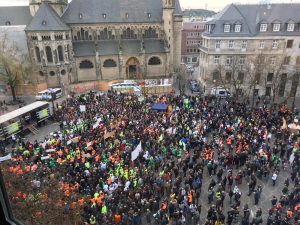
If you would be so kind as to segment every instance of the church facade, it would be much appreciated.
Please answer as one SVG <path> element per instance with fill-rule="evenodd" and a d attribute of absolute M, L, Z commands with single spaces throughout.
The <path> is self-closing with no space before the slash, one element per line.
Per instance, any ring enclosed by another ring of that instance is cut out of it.
<path fill-rule="evenodd" d="M 180 65 L 181 55 L 181 44 L 182 12 L 180 7 L 179 0 L 145 0 L 141 1 L 135 0 L 72 0 L 69 4 L 67 0 L 29 0 L 29 8 L 32 19 L 25 29 L 29 54 L 36 67 L 36 71 L 39 83 L 47 83 L 47 87 L 59 87 L 71 84 L 92 81 L 104 81 L 150 79 L 157 79 L 170 78 L 176 67 Z"/>

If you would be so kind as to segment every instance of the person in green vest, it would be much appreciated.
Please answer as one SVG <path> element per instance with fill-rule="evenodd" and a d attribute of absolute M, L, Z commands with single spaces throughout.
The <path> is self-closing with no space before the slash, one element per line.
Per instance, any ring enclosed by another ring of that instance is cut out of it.
<path fill-rule="evenodd" d="M 90 220 L 90 224 L 93 224 L 91 225 L 96 224 L 96 219 L 94 215 L 91 215 Z"/>
<path fill-rule="evenodd" d="M 104 203 L 101 209 L 101 213 L 105 215 L 106 213 L 107 215 L 107 208 L 105 204 Z"/>

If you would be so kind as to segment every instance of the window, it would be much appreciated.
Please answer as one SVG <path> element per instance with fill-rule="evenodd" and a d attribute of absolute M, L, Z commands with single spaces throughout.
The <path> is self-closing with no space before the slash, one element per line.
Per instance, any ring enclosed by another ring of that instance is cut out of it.
<path fill-rule="evenodd" d="M 213 74 L 213 81 L 218 81 L 220 79 L 220 75 L 219 71 L 214 71 Z"/>
<path fill-rule="evenodd" d="M 276 32 L 280 31 L 280 24 L 273 24 L 273 31 Z"/>
<path fill-rule="evenodd" d="M 294 30 L 295 24 L 291 23 L 290 22 L 287 26 L 287 31 L 289 32 L 293 32 Z"/>
<path fill-rule="evenodd" d="M 6 21 L 5 24 L 6 26 L 10 26 L 11 24 L 11 22 L 10 21 Z"/>
<path fill-rule="evenodd" d="M 217 65 L 220 63 L 220 56 L 214 56 L 214 64 Z"/>
<path fill-rule="evenodd" d="M 58 52 L 58 58 L 59 62 L 63 62 L 64 60 L 63 54 L 63 50 L 62 46 L 58 46 L 58 50 L 57 48 Z"/>
<path fill-rule="evenodd" d="M 241 25 L 240 24 L 236 24 L 235 27 L 235 32 L 241 32 Z"/>
<path fill-rule="evenodd" d="M 219 40 L 217 40 L 215 46 L 216 49 L 220 49 L 221 41 Z"/>
<path fill-rule="evenodd" d="M 233 56 L 227 56 L 226 63 L 227 65 L 231 65 L 233 62 Z"/>
<path fill-rule="evenodd" d="M 260 32 L 266 32 L 267 30 L 267 24 L 261 24 L 260 27 Z"/>
<path fill-rule="evenodd" d="M 237 81 L 241 84 L 243 84 L 244 80 L 244 73 L 243 72 L 239 72 L 238 74 Z"/>
<path fill-rule="evenodd" d="M 267 82 L 272 82 L 273 80 L 273 78 L 274 74 L 272 73 L 268 73 L 267 78 Z"/>
<path fill-rule="evenodd" d="M 289 65 L 290 61 L 291 56 L 290 58 L 290 56 L 286 56 L 284 59 L 284 65 Z"/>
<path fill-rule="evenodd" d="M 233 40 L 229 40 L 229 44 L 228 45 L 229 49 L 235 48 L 234 47 L 234 41 Z"/>
<path fill-rule="evenodd" d="M 231 83 L 231 79 L 232 73 L 231 72 L 227 71 L 225 75 L 225 81 L 229 83 L 230 81 Z"/>
<path fill-rule="evenodd" d="M 112 33 L 112 31 L 110 31 L 106 28 L 104 28 L 104 29 L 100 31 L 100 35 L 98 35 L 98 39 L 101 40 L 111 40 L 115 39 L 115 37 Z"/>
<path fill-rule="evenodd" d="M 102 14 L 103 18 L 106 19 L 107 15 L 106 14 Z"/>
<path fill-rule="evenodd" d="M 135 32 L 129 28 L 125 29 L 127 30 L 124 30 L 121 36 L 122 39 L 136 39 L 137 37 L 137 35 L 133 33 Z"/>
<path fill-rule="evenodd" d="M 297 56 L 296 62 L 296 66 L 297 64 L 299 67 L 300 63 L 300 56 Z"/>
<path fill-rule="evenodd" d="M 245 63 L 245 56 L 240 56 L 240 65 L 244 65 Z"/>
<path fill-rule="evenodd" d="M 103 66 L 104 67 L 117 67 L 117 65 L 115 61 L 111 59 L 108 59 L 104 61 Z"/>
<path fill-rule="evenodd" d="M 36 61 L 37 63 L 41 63 L 41 58 L 40 51 L 38 47 L 35 47 L 35 51 Z"/>
<path fill-rule="evenodd" d="M 232 27 L 228 24 L 225 24 L 224 27 L 224 32 L 227 32 L 225 33 L 230 32 L 230 27 Z"/>
<path fill-rule="evenodd" d="M 261 74 L 259 73 L 258 72 L 255 76 L 255 83 L 258 84 L 260 83 L 261 78 Z"/>
<path fill-rule="evenodd" d="M 149 59 L 148 64 L 149 65 L 161 65 L 161 61 L 160 58 L 156 57 L 153 57 Z"/>
<path fill-rule="evenodd" d="M 48 46 L 47 46 L 45 50 L 46 50 L 46 55 L 48 64 L 49 63 L 53 63 L 53 57 L 51 48 Z"/>
<path fill-rule="evenodd" d="M 242 43 L 241 47 L 242 49 L 246 49 L 247 47 L 247 40 L 243 40 Z"/>
<path fill-rule="evenodd" d="M 275 65 L 276 63 L 276 56 L 272 56 L 271 59 L 271 63 L 270 61 L 271 65 Z"/>
<path fill-rule="evenodd" d="M 263 40 L 261 40 L 259 45 L 259 49 L 264 49 L 265 45 L 265 41 Z"/>
<path fill-rule="evenodd" d="M 125 13 L 125 17 L 128 18 L 129 18 L 129 13 Z"/>
<path fill-rule="evenodd" d="M 91 61 L 87 60 L 84 60 L 80 63 L 79 68 L 82 69 L 89 69 L 93 68 L 93 63 Z"/>
<path fill-rule="evenodd" d="M 278 47 L 278 40 L 273 40 L 272 47 L 273 49 L 277 49 Z"/>
<path fill-rule="evenodd" d="M 82 19 L 83 18 L 83 14 L 81 13 L 79 13 L 79 19 Z"/>
<path fill-rule="evenodd" d="M 144 31 L 144 37 L 147 38 L 158 38 L 158 34 L 157 34 L 156 30 L 150 27 L 150 28 Z M 190 44 L 188 40 L 187 43 L 188 46 Z"/>
<path fill-rule="evenodd" d="M 287 43 L 287 48 L 292 48 L 293 46 L 293 40 L 288 40 Z"/>
<path fill-rule="evenodd" d="M 55 72 L 53 71 L 51 71 L 49 72 L 50 76 L 55 76 Z"/>
<path fill-rule="evenodd" d="M 198 61 L 197 58 L 198 57 L 193 57 L 192 60 L 193 63 L 196 63 Z"/>

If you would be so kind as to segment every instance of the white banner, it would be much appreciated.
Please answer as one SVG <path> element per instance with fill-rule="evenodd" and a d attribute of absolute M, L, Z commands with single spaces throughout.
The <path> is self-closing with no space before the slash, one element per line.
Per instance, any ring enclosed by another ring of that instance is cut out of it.
<path fill-rule="evenodd" d="M 80 112 L 86 112 L 86 106 L 84 105 L 80 105 Z"/>
<path fill-rule="evenodd" d="M 6 155 L 8 156 L 0 157 L 0 162 L 2 162 L 7 161 L 11 159 L 11 154 Z"/>
<path fill-rule="evenodd" d="M 131 154 L 131 159 L 133 162 L 136 158 L 137 160 L 137 158 L 142 150 L 141 141 L 138 146 L 136 148 Z"/>

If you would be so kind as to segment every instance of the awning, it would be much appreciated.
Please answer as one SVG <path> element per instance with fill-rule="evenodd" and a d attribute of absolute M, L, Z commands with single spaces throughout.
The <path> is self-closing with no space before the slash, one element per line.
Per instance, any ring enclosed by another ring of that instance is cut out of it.
<path fill-rule="evenodd" d="M 152 106 L 152 110 L 163 111 L 167 111 L 168 107 L 168 105 L 161 103 L 157 103 Z"/>

